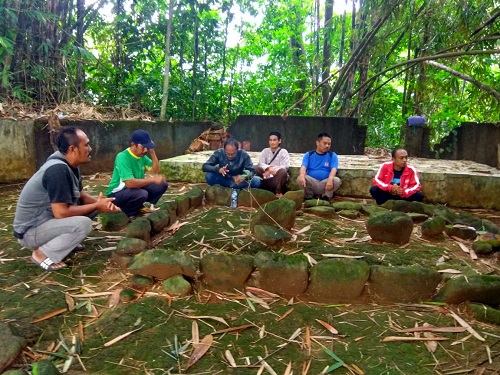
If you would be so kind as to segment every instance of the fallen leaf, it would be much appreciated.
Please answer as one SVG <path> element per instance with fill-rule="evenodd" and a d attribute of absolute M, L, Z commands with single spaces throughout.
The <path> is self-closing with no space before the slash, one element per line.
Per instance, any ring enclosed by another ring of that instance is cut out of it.
<path fill-rule="evenodd" d="M 84 342 L 85 340 L 83 325 L 82 321 L 79 321 L 78 326 L 78 335 L 81 342 Z"/>
<path fill-rule="evenodd" d="M 461 242 L 457 242 L 457 243 L 463 252 L 468 253 L 470 253 L 470 248 L 466 246 L 466 245 Z"/>
<path fill-rule="evenodd" d="M 245 290 L 250 292 L 254 294 L 263 298 L 277 298 L 281 297 L 279 295 L 259 288 L 248 286 L 247 287 L 246 285 Z"/>
<path fill-rule="evenodd" d="M 291 375 L 293 373 L 292 370 L 292 362 L 290 361 L 287 366 L 285 370 L 284 375 Z"/>
<path fill-rule="evenodd" d="M 271 375 L 277 375 L 277 374 L 274 370 L 262 357 L 259 356 L 257 357 L 261 363 L 265 368 Z"/>
<path fill-rule="evenodd" d="M 231 366 L 232 367 L 236 367 L 236 363 L 234 359 L 234 358 L 229 350 L 226 350 L 225 352 L 225 356 Z"/>
<path fill-rule="evenodd" d="M 73 311 L 75 307 L 75 303 L 73 298 L 67 293 L 65 293 L 65 300 L 67 304 L 68 307 L 68 311 Z"/>
<path fill-rule="evenodd" d="M 259 338 L 262 339 L 265 335 L 265 325 L 261 325 L 263 326 L 259 329 Z"/>
<path fill-rule="evenodd" d="M 198 325 L 196 321 L 193 321 L 192 324 L 192 338 L 191 343 L 192 341 L 193 346 L 199 343 L 199 330 Z"/>
<path fill-rule="evenodd" d="M 444 269 L 440 270 L 437 270 L 437 272 L 442 273 L 460 274 L 462 273 L 461 271 L 454 269 Z"/>
<path fill-rule="evenodd" d="M 295 234 L 298 234 L 296 235 L 301 234 L 307 232 L 309 229 L 310 231 L 311 225 L 308 225 L 304 227 L 296 232 Z"/>
<path fill-rule="evenodd" d="M 427 349 L 430 353 L 434 353 L 436 350 L 438 346 L 438 342 L 433 340 L 432 341 L 428 341 L 424 342 L 424 344 Z M 426 331 L 423 332 L 424 337 L 429 338 L 434 338 L 435 336 L 432 332 Z M 428 327 L 429 325 L 428 323 L 424 323 L 423 326 L 424 327 Z"/>
<path fill-rule="evenodd" d="M 277 321 L 280 321 L 286 318 L 294 309 L 295 308 L 292 308 L 290 309 L 277 319 Z"/>
<path fill-rule="evenodd" d="M 222 318 L 214 316 L 190 316 L 186 315 L 187 318 L 192 319 L 210 319 L 215 320 L 222 323 L 227 326 L 229 327 L 229 324 Z"/>
<path fill-rule="evenodd" d="M 350 255 L 336 254 L 321 254 L 322 256 L 330 258 L 342 258 L 355 259 L 359 259 L 365 257 L 361 255 L 354 256 Z"/>
<path fill-rule="evenodd" d="M 193 365 L 209 350 L 212 345 L 213 341 L 213 336 L 210 334 L 204 337 L 198 344 L 194 345 L 193 344 L 194 349 L 189 359 L 185 369 L 186 371 Z"/>
<path fill-rule="evenodd" d="M 477 260 L 478 258 L 478 257 L 474 250 L 472 249 L 470 249 L 469 255 L 470 253 L 470 258 L 473 260 Z"/>
<path fill-rule="evenodd" d="M 412 328 L 401 329 L 397 331 L 402 332 L 409 333 L 414 332 L 439 332 L 454 333 L 458 333 L 463 332 L 467 330 L 465 327 L 437 327 L 429 325 L 425 326 Z"/>
<path fill-rule="evenodd" d="M 453 311 L 449 310 L 448 311 L 448 312 L 461 326 L 466 328 L 468 332 L 481 341 L 485 341 L 485 339 L 476 332 L 468 323 L 455 313 Z"/>
<path fill-rule="evenodd" d="M 449 340 L 449 338 L 445 337 L 434 337 L 430 338 L 424 337 L 416 338 L 418 337 L 408 337 L 388 336 L 383 339 L 382 342 L 388 342 L 409 341 L 442 341 Z"/>
<path fill-rule="evenodd" d="M 228 333 L 237 331 L 241 331 L 246 329 L 254 327 L 254 325 L 248 324 L 246 325 L 239 326 L 235 327 L 231 327 L 226 329 L 219 330 L 212 332 L 212 335 L 219 334 Z"/>
<path fill-rule="evenodd" d="M 309 326 L 306 326 L 305 332 L 304 343 L 305 347 L 307 350 L 308 355 L 310 356 L 311 350 L 311 338 Z"/>
<path fill-rule="evenodd" d="M 69 310 L 66 308 L 61 308 L 45 314 L 38 318 L 32 320 L 31 323 L 37 323 L 51 318 L 55 316 L 59 315 Z"/>
<path fill-rule="evenodd" d="M 142 327 L 136 329 L 123 334 L 109 341 L 104 344 L 104 347 L 108 347 L 118 342 L 127 337 L 133 333 L 139 331 Z"/>
<path fill-rule="evenodd" d="M 123 289 L 121 288 L 120 288 L 113 291 L 108 301 L 108 306 L 109 308 L 113 308 L 117 306 L 119 304 L 120 298 L 120 293 L 121 293 Z"/>
<path fill-rule="evenodd" d="M 234 225 L 229 221 L 226 221 L 227 225 L 231 228 L 234 229 Z"/>
<path fill-rule="evenodd" d="M 338 334 L 338 332 L 334 327 L 327 323 L 319 319 L 314 319 L 330 332 L 333 334 Z"/>

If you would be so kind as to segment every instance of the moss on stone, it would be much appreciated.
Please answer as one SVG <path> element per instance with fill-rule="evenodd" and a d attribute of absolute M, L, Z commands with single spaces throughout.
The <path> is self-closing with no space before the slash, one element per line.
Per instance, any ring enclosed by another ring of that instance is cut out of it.
<path fill-rule="evenodd" d="M 154 279 L 150 277 L 147 277 L 139 275 L 133 275 L 130 277 L 130 281 L 132 285 L 135 289 L 140 289 L 140 290 L 149 288 L 150 287 L 154 284 Z"/>
<path fill-rule="evenodd" d="M 466 240 L 474 240 L 477 236 L 476 230 L 474 228 L 461 225 L 460 226 L 454 225 L 446 225 L 445 227 L 445 231 L 448 236 L 453 237 L 457 237 Z"/>
<path fill-rule="evenodd" d="M 331 205 L 329 201 L 327 201 L 320 199 L 309 199 L 304 202 L 304 208 L 308 208 L 320 206 L 326 206 L 331 207 Z"/>
<path fill-rule="evenodd" d="M 388 210 L 385 208 L 377 205 L 363 204 L 361 207 L 361 212 L 366 215 L 378 214 L 379 213 L 387 212 Z"/>
<path fill-rule="evenodd" d="M 103 231 L 119 231 L 123 229 L 127 226 L 129 222 L 129 218 L 125 213 L 121 212 L 111 212 L 105 213 L 100 214 L 100 218 Z"/>
<path fill-rule="evenodd" d="M 493 246 L 489 243 L 485 241 L 478 240 L 478 241 L 473 242 L 472 247 L 474 251 L 478 254 L 489 254 L 493 252 Z"/>
<path fill-rule="evenodd" d="M 498 325 L 500 325 L 500 310 L 491 307 L 483 304 L 475 303 L 468 303 L 467 306 L 468 309 L 475 319 L 482 322 Z"/>
<path fill-rule="evenodd" d="M 128 225 L 126 229 L 126 236 L 128 237 L 141 239 L 148 243 L 150 242 L 151 234 L 151 224 L 148 219 L 143 217 L 137 218 Z"/>
<path fill-rule="evenodd" d="M 116 246 L 116 253 L 120 255 L 134 255 L 146 250 L 148 245 L 147 242 L 141 239 L 137 238 L 124 237 L 120 241 Z"/>
<path fill-rule="evenodd" d="M 50 359 L 44 359 L 38 361 L 33 364 L 31 371 L 32 375 L 59 375 L 61 374 L 57 368 Z"/>
<path fill-rule="evenodd" d="M 304 255 L 300 254 L 288 255 L 280 253 L 270 252 L 266 252 L 262 251 L 257 253 L 254 259 L 254 266 L 258 268 L 284 268 L 300 270 L 308 270 L 308 263 L 307 259 Z"/>
<path fill-rule="evenodd" d="M 441 235 L 445 228 L 446 222 L 444 218 L 440 216 L 435 216 L 424 221 L 421 228 L 422 230 L 422 235 L 424 238 L 428 238 L 432 239 L 437 237 Z"/>
<path fill-rule="evenodd" d="M 277 224 L 289 231 L 294 225 L 296 216 L 295 207 L 295 202 L 286 198 L 282 198 L 267 203 L 260 207 L 258 211 L 251 217 L 250 227 L 252 231 L 256 224 L 262 225 L 265 224 L 273 225 Z"/>
<path fill-rule="evenodd" d="M 185 195 L 181 195 L 183 196 L 178 196 L 175 200 L 177 204 L 177 209 L 176 213 L 177 217 L 185 217 L 188 213 L 190 209 L 190 198 Z"/>
<path fill-rule="evenodd" d="M 238 206 L 250 207 L 257 208 L 268 202 L 270 202 L 279 199 L 271 192 L 266 190 L 260 189 L 255 189 L 253 188 L 249 190 L 243 189 L 245 190 L 239 190 L 238 199 Z"/>
<path fill-rule="evenodd" d="M 335 202 L 331 204 L 333 208 L 335 208 L 336 211 L 347 210 L 360 211 L 362 207 L 361 203 L 347 201 L 343 201 L 341 202 Z"/>
<path fill-rule="evenodd" d="M 294 201 L 295 203 L 295 209 L 298 210 L 301 208 L 304 200 L 304 191 L 302 190 L 290 190 L 292 191 L 287 191 L 283 196 L 283 198 L 289 199 Z"/>
<path fill-rule="evenodd" d="M 197 208 L 201 206 L 203 202 L 204 192 L 200 187 L 196 186 L 195 186 L 185 194 L 184 195 L 189 198 L 190 204 L 190 208 L 193 209 Z"/>
<path fill-rule="evenodd" d="M 360 212 L 356 210 L 353 210 L 345 209 L 338 212 L 339 217 L 340 216 L 348 218 L 355 219 L 359 218 L 360 214 Z"/>
<path fill-rule="evenodd" d="M 333 207 L 322 205 L 324 206 L 319 206 L 304 208 L 304 213 L 306 213 L 310 214 L 324 218 L 332 218 L 336 216 L 336 213 L 334 208 Z"/>
<path fill-rule="evenodd" d="M 184 297 L 190 295 L 192 291 L 192 287 L 190 283 L 183 276 L 179 275 L 174 276 L 169 278 L 162 283 L 162 287 L 169 295 L 176 296 Z"/>
<path fill-rule="evenodd" d="M 135 299 L 136 298 L 135 291 L 131 289 L 127 288 L 124 288 L 120 293 L 120 300 L 123 302 L 129 302 Z"/>
<path fill-rule="evenodd" d="M 153 234 L 157 234 L 162 232 L 164 229 L 168 227 L 170 223 L 170 219 L 168 211 L 164 210 L 165 209 L 161 209 L 151 213 L 147 218 L 151 223 L 152 231 Z"/>
<path fill-rule="evenodd" d="M 478 275 L 466 277 L 462 276 L 448 280 L 433 299 L 434 301 L 445 302 L 451 304 L 459 304 L 467 301 L 483 303 L 495 306 L 500 305 L 500 277 L 489 275 Z"/>
<path fill-rule="evenodd" d="M 270 246 L 274 246 L 279 245 L 291 239 L 293 235 L 276 226 L 270 225 L 255 225 L 253 229 L 253 233 L 256 239 Z"/>
<path fill-rule="evenodd" d="M 220 185 L 214 185 L 208 187 L 205 193 L 206 202 L 209 204 L 221 206 L 229 206 L 231 201 L 231 189 L 224 187 Z"/>

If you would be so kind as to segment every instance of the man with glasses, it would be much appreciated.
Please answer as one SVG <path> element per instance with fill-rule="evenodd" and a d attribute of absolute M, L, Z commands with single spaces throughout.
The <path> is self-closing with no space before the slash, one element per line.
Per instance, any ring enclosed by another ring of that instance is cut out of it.
<path fill-rule="evenodd" d="M 114 198 L 104 198 L 101 193 L 96 199 L 84 191 L 79 166 L 90 161 L 92 149 L 87 136 L 82 130 L 74 127 L 63 127 L 58 130 L 56 137 L 58 150 L 52 154 L 36 173 L 31 177 L 22 190 L 17 205 L 13 224 L 14 235 L 19 241 L 21 245 L 33 249 L 30 261 L 46 271 L 56 271 L 68 267 L 63 259 L 73 251 L 84 249 L 81 243 L 92 230 L 91 218 L 95 217 L 98 212 L 113 212 L 121 210 L 113 204 Z"/>
<path fill-rule="evenodd" d="M 107 196 L 115 198 L 114 204 L 121 208 L 122 211 L 130 217 L 133 217 L 139 213 L 145 213 L 150 212 L 154 207 L 146 208 L 143 203 L 148 202 L 152 205 L 156 204 L 168 188 L 165 176 L 158 174 L 160 169 L 159 162 L 155 152 L 155 145 L 147 131 L 143 130 L 135 130 L 131 136 L 130 143 L 130 147 L 119 153 L 116 157 L 112 177 L 108 188 L 106 192 Z M 146 176 L 146 172 L 151 172 L 151 175 Z"/>
<path fill-rule="evenodd" d="M 212 156 L 203 164 L 202 169 L 205 173 L 206 182 L 210 185 L 218 184 L 222 186 L 237 189 L 247 188 L 249 185 L 249 180 L 251 188 L 259 188 L 261 179 L 255 176 L 255 170 L 250 157 L 246 151 L 240 149 L 237 141 L 233 138 L 229 138 L 223 143 L 223 148 L 216 150 Z"/>

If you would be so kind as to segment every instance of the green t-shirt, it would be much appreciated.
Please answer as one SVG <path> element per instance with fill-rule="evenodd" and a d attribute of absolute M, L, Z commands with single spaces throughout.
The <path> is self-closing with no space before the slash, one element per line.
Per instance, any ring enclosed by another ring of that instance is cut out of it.
<path fill-rule="evenodd" d="M 151 170 L 152 165 L 152 161 L 148 156 L 138 157 L 133 154 L 129 148 L 128 148 L 117 155 L 115 160 L 113 174 L 106 193 L 108 196 L 113 193 L 120 191 L 126 187 L 124 181 L 132 179 L 143 179 L 145 175 L 145 172 Z"/>

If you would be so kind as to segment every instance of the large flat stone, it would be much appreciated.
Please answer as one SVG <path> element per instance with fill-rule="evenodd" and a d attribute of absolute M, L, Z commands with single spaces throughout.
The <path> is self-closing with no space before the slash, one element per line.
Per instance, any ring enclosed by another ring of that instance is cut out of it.
<path fill-rule="evenodd" d="M 426 203 L 441 203 L 456 207 L 471 208 L 483 208 L 500 210 L 500 170 L 486 165 L 468 161 L 462 161 L 416 158 L 411 158 L 409 162 L 417 168 L 421 179 Z M 337 193 L 340 196 L 370 198 L 369 191 L 371 181 L 382 162 L 388 161 L 388 159 L 363 155 L 339 155 L 339 170 L 338 174 L 343 183 Z M 204 151 L 199 153 L 183 155 L 160 161 L 162 173 L 166 174 L 168 181 L 181 181 L 197 183 L 205 182 L 204 174 L 201 169 L 202 164 L 209 158 L 213 151 Z M 303 154 L 290 154 L 291 159 L 290 176 L 290 187 L 296 187 L 295 181 L 299 171 Z M 249 152 L 254 164 L 258 163 L 259 152 Z"/>

